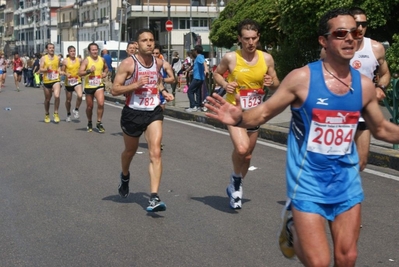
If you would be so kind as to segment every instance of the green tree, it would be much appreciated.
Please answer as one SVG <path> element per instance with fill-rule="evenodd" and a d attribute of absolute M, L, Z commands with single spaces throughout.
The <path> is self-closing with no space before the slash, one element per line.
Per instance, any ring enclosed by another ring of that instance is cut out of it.
<path fill-rule="evenodd" d="M 283 78 L 287 73 L 293 69 L 304 65 L 311 61 L 318 59 L 319 53 L 319 45 L 317 39 L 318 20 L 326 11 L 333 8 L 358 6 L 364 9 L 368 15 L 368 19 L 370 23 L 367 35 L 379 41 L 387 41 L 392 42 L 394 33 L 399 33 L 399 0 L 342 0 L 340 1 L 330 0 L 237 0 L 231 0 L 224 10 L 214 22 L 210 35 L 210 39 L 216 46 L 230 48 L 237 39 L 236 26 L 241 19 L 251 18 L 259 22 L 261 26 L 261 43 L 265 45 L 274 44 L 278 46 L 278 49 L 273 49 L 273 53 L 276 63 L 276 68 L 280 78 Z"/>

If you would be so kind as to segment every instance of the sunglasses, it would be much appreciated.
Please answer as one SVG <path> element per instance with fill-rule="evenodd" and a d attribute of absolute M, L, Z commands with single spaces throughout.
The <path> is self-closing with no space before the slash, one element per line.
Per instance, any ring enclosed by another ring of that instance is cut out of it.
<path fill-rule="evenodd" d="M 358 28 L 360 25 L 364 28 L 368 26 L 368 22 L 366 21 L 356 21 L 356 24 Z"/>
<path fill-rule="evenodd" d="M 348 35 L 350 32 L 354 39 L 358 39 L 360 37 L 361 33 L 362 32 L 356 29 L 349 30 L 347 29 L 338 29 L 338 30 L 324 34 L 324 36 L 331 35 L 337 38 L 338 39 L 345 39 Z"/>

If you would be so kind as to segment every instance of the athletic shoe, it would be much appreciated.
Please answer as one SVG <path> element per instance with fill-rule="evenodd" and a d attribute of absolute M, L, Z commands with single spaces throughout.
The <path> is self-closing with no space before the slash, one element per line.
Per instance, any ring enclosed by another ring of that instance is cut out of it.
<path fill-rule="evenodd" d="M 198 111 L 197 107 L 192 107 L 194 108 L 186 108 L 185 111 L 188 112 L 194 112 Z"/>
<path fill-rule="evenodd" d="M 105 130 L 101 122 L 98 122 L 96 125 L 96 127 L 99 133 L 104 133 L 105 131 Z"/>
<path fill-rule="evenodd" d="M 207 109 L 205 106 L 201 108 L 201 111 L 206 112 L 208 111 L 208 107 Z"/>
<path fill-rule="evenodd" d="M 87 132 L 92 132 L 92 122 L 89 122 L 87 126 Z"/>
<path fill-rule="evenodd" d="M 73 114 L 75 119 L 79 119 L 80 118 L 79 113 L 79 111 L 77 110 L 73 110 Z"/>
<path fill-rule="evenodd" d="M 119 195 L 123 198 L 127 198 L 129 194 L 129 188 L 130 172 L 129 175 L 127 177 L 127 179 L 124 179 L 122 178 L 123 176 L 121 171 L 120 178 L 120 183 L 118 187 L 118 191 Z"/>
<path fill-rule="evenodd" d="M 53 115 L 54 121 L 55 123 L 59 123 L 60 121 L 60 119 L 58 113 L 54 113 Z"/>
<path fill-rule="evenodd" d="M 44 120 L 45 123 L 50 123 L 51 119 L 50 120 L 50 115 L 48 114 L 46 114 Z"/>
<path fill-rule="evenodd" d="M 230 200 L 230 207 L 233 209 L 241 209 L 242 205 L 242 201 L 241 203 L 243 191 L 242 186 L 242 178 L 231 175 L 230 180 L 230 182 L 226 189 L 227 195 L 229 196 Z"/>
<path fill-rule="evenodd" d="M 166 206 L 165 203 L 160 200 L 159 196 L 155 196 L 155 197 L 150 198 L 149 202 L 149 206 L 146 209 L 147 212 L 155 212 L 164 211 L 166 210 Z"/>
<path fill-rule="evenodd" d="M 20 92 L 20 88 L 18 86 L 17 88 L 17 92 Z"/>
<path fill-rule="evenodd" d="M 288 199 L 284 208 L 283 209 L 281 216 L 282 220 L 282 224 L 281 229 L 279 236 L 279 243 L 280 249 L 282 253 L 285 257 L 290 259 L 294 257 L 295 253 L 293 245 L 293 237 L 292 233 L 290 229 L 293 223 L 293 220 L 292 211 L 288 209 L 292 200 Z"/>
<path fill-rule="evenodd" d="M 71 116 L 69 115 L 68 117 L 67 115 L 66 122 L 71 122 Z"/>

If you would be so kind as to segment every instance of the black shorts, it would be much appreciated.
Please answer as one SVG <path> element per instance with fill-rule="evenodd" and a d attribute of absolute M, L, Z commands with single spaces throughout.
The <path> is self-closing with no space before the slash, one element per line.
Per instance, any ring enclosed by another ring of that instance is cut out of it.
<path fill-rule="evenodd" d="M 53 85 L 57 83 L 59 83 L 59 81 L 55 82 L 49 83 L 43 83 L 43 86 L 47 89 L 53 89 Z"/>
<path fill-rule="evenodd" d="M 72 86 L 65 86 L 65 90 L 69 92 L 74 92 L 75 91 L 75 87 L 79 85 L 81 85 L 81 83 L 77 83 L 79 84 L 76 84 Z"/>
<path fill-rule="evenodd" d="M 15 73 L 19 76 L 23 75 L 22 74 L 22 71 L 18 71 L 14 70 L 14 74 Z"/>
<path fill-rule="evenodd" d="M 93 88 L 86 88 L 84 89 L 84 93 L 88 95 L 94 95 L 96 91 L 100 89 L 104 89 L 104 86 L 99 86 L 101 87 Z"/>
<path fill-rule="evenodd" d="M 148 111 L 134 110 L 128 107 L 129 106 L 124 106 L 121 117 L 120 124 L 123 132 L 127 135 L 133 137 L 140 137 L 150 124 L 155 121 L 159 120 L 163 120 L 164 116 L 163 115 L 163 110 L 159 105 L 152 111 Z"/>
<path fill-rule="evenodd" d="M 358 130 L 363 131 L 368 130 L 368 128 L 365 122 L 363 120 L 362 122 L 358 122 L 357 129 Z"/>
<path fill-rule="evenodd" d="M 260 126 L 258 126 L 251 128 L 247 128 L 247 132 L 249 133 L 253 132 L 257 132 L 259 130 Z"/>

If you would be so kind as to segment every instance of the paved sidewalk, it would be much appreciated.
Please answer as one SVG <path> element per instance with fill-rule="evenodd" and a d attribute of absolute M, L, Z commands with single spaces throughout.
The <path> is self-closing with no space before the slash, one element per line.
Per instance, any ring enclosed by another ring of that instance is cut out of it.
<path fill-rule="evenodd" d="M 225 125 L 217 121 L 210 119 L 205 116 L 205 112 L 193 112 L 189 113 L 184 111 L 189 105 L 187 94 L 182 92 L 176 92 L 175 100 L 167 104 L 165 111 L 165 115 L 180 119 L 199 122 L 212 125 L 216 127 L 226 129 Z M 380 141 L 373 138 L 372 137 L 370 149 L 369 163 L 374 165 L 391 168 L 399 171 L 399 150 L 394 150 L 392 144 Z M 284 144 L 286 144 L 290 121 L 291 119 L 291 112 L 289 107 L 286 110 L 265 124 L 261 126 L 260 130 L 259 137 L 265 139 Z M 114 97 L 109 94 L 105 95 L 106 100 L 112 102 L 124 103 L 124 97 Z M 389 120 L 391 116 L 385 107 L 380 107 L 385 117 Z"/>

